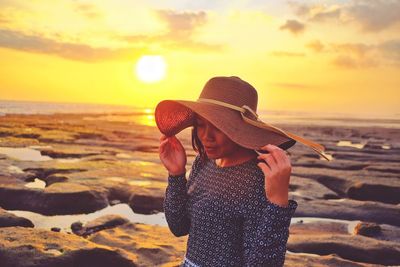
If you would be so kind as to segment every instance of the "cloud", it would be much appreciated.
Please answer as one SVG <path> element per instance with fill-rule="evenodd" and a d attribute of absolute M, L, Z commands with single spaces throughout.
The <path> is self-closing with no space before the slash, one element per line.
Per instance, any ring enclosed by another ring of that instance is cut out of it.
<path fill-rule="evenodd" d="M 340 67 L 351 68 L 356 68 L 375 67 L 391 65 L 400 66 L 400 39 L 395 39 L 376 44 L 353 43 L 335 44 L 331 44 L 330 51 L 336 55 L 334 61 L 333 59 L 333 64 Z"/>
<path fill-rule="evenodd" d="M 390 40 L 382 43 L 377 47 L 380 51 L 383 57 L 384 57 L 388 60 L 397 64 L 400 65 L 400 39 L 396 40 Z"/>
<path fill-rule="evenodd" d="M 129 35 L 116 37 L 119 39 L 132 43 L 142 43 L 150 46 L 154 44 L 163 48 L 196 51 L 207 51 L 212 52 L 221 50 L 224 46 L 217 44 L 210 44 L 196 40 L 195 36 L 198 29 L 207 22 L 207 18 L 206 13 L 202 11 L 198 12 L 178 12 L 170 10 L 157 10 L 156 13 L 160 20 L 167 25 L 167 29 L 164 33 L 153 35 Z"/>
<path fill-rule="evenodd" d="M 106 60 L 124 59 L 135 54 L 143 53 L 143 48 L 125 48 L 113 49 L 101 47 L 98 48 L 83 44 L 77 44 L 57 41 L 52 39 L 36 35 L 29 35 L 21 32 L 9 30 L 0 30 L 0 46 L 3 47 L 18 50 L 30 52 L 47 54 L 60 56 L 60 57 L 73 60 L 88 62 L 94 62 Z"/>
<path fill-rule="evenodd" d="M 396 0 L 364 0 L 362 1 L 357 1 L 354 5 L 350 6 L 347 10 L 352 17 L 359 23 L 364 31 L 380 31 L 388 27 L 400 22 L 400 1 Z"/>
<path fill-rule="evenodd" d="M 170 34 L 177 37 L 186 37 L 191 36 L 196 29 L 206 23 L 206 14 L 204 11 L 196 12 L 178 12 L 171 10 L 159 10 L 155 12 L 161 20 L 167 24 Z"/>
<path fill-rule="evenodd" d="M 339 55 L 331 62 L 335 65 L 342 68 L 352 69 L 357 68 L 370 68 L 378 66 L 379 64 L 380 63 L 375 60 L 370 58 L 360 59 L 345 55 Z"/>
<path fill-rule="evenodd" d="M 302 23 L 296 20 L 287 20 L 285 24 L 280 27 L 281 30 L 287 30 L 294 34 L 297 34 L 303 32 L 305 29 L 305 24 Z"/>
<path fill-rule="evenodd" d="M 315 52 L 322 52 L 324 50 L 325 46 L 325 45 L 318 40 L 315 40 L 310 42 L 305 46 L 307 47 Z"/>
<path fill-rule="evenodd" d="M 340 18 L 341 11 L 340 9 L 336 9 L 336 10 L 327 11 L 323 11 L 315 14 L 310 18 L 310 21 L 314 21 L 321 22 L 325 21 L 329 19 L 336 19 Z"/>
<path fill-rule="evenodd" d="M 295 14 L 304 19 L 310 22 L 325 22 L 328 20 L 333 20 L 340 23 L 356 23 L 364 32 L 377 32 L 388 28 L 400 22 L 400 0 L 356 0 L 345 4 L 326 5 L 320 4 L 302 4 L 292 1 L 288 3 L 294 10 Z"/>
<path fill-rule="evenodd" d="M 303 57 L 306 55 L 303 53 L 296 52 L 280 51 L 274 51 L 271 53 L 273 56 L 282 57 Z"/>
<path fill-rule="evenodd" d="M 89 4 L 77 3 L 75 1 L 74 6 L 74 11 L 90 19 L 97 19 L 103 17 L 103 15 L 100 11 L 97 6 Z"/>

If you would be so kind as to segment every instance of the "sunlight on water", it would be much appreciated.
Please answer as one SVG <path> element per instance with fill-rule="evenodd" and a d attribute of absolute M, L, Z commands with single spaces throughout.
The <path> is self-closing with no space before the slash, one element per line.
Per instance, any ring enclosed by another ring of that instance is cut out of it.
<path fill-rule="evenodd" d="M 28 182 L 30 183 L 25 184 L 25 187 L 32 188 L 40 189 L 44 189 L 46 187 L 46 183 L 44 181 L 37 178 L 35 178 L 33 182 Z"/>
<path fill-rule="evenodd" d="M 63 163 L 75 163 L 81 161 L 81 159 L 77 158 L 67 158 L 63 159 L 57 159 L 58 162 Z"/>
<path fill-rule="evenodd" d="M 49 229 L 53 227 L 58 227 L 67 231 L 71 231 L 70 227 L 72 223 L 79 221 L 83 223 L 93 220 L 102 216 L 111 214 L 116 215 L 121 215 L 129 220 L 134 223 L 142 223 L 146 224 L 155 225 L 167 226 L 164 213 L 160 213 L 148 215 L 138 214 L 133 212 L 129 205 L 125 204 L 118 204 L 113 206 L 109 206 L 103 209 L 89 214 L 69 215 L 65 215 L 47 216 L 32 212 L 28 211 L 10 210 L 6 210 L 9 212 L 14 214 L 18 216 L 24 217 L 32 221 L 36 228 Z"/>
<path fill-rule="evenodd" d="M 135 181 L 130 181 L 129 184 L 131 185 L 144 186 L 151 185 L 151 182 L 150 181 L 142 180 L 133 180 Z"/>
<path fill-rule="evenodd" d="M 354 229 L 359 222 L 362 222 L 358 220 L 348 220 L 332 219 L 328 218 L 308 217 L 296 217 L 291 219 L 291 224 L 299 223 L 303 223 L 322 222 L 335 222 L 340 223 L 347 224 L 347 230 L 349 234 L 353 234 L 354 233 Z"/>
<path fill-rule="evenodd" d="M 9 172 L 19 174 L 21 174 L 25 172 L 20 168 L 16 166 L 11 165 L 13 166 L 8 166 L 8 168 Z"/>
<path fill-rule="evenodd" d="M 4 154 L 11 158 L 23 161 L 45 161 L 52 160 L 52 158 L 47 156 L 42 156 L 40 152 L 40 151 L 35 150 L 30 148 L 18 148 L 4 147 L 0 147 L 0 154 Z"/>
<path fill-rule="evenodd" d="M 340 140 L 342 141 L 340 141 L 336 144 L 337 146 L 346 147 L 352 147 L 356 148 L 361 149 L 365 146 L 365 144 L 357 143 L 353 143 L 350 141 Z"/>

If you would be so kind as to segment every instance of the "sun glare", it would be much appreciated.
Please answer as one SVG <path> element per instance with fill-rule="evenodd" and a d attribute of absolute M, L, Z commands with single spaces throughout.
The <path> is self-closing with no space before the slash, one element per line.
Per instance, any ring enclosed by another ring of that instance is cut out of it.
<path fill-rule="evenodd" d="M 154 55 L 147 55 L 143 56 L 137 61 L 136 66 L 136 74 L 139 79 L 144 82 L 150 83 L 157 82 L 163 79 L 164 79 L 166 72 L 166 63 L 163 57 L 162 56 Z"/>

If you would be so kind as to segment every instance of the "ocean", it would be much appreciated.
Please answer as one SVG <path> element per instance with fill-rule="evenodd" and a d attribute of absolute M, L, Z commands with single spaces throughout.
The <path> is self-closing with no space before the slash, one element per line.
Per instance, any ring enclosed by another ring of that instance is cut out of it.
<path fill-rule="evenodd" d="M 68 103 L 35 102 L 27 101 L 18 101 L 0 100 L 0 117 L 9 114 L 44 114 L 67 113 L 72 113 L 77 114 L 81 113 L 90 114 L 102 114 L 107 115 L 99 118 L 114 121 L 131 121 L 133 116 L 146 116 L 146 125 L 153 126 L 156 124 L 150 120 L 154 119 L 153 115 L 153 108 L 140 108 L 132 106 L 96 104 Z M 272 124 L 280 123 L 284 124 L 313 125 L 327 126 L 370 127 L 400 128 L 400 114 L 394 114 L 390 116 L 364 116 L 340 113 L 313 113 L 300 111 L 296 112 L 292 111 L 260 110 L 258 113 L 261 120 Z"/>

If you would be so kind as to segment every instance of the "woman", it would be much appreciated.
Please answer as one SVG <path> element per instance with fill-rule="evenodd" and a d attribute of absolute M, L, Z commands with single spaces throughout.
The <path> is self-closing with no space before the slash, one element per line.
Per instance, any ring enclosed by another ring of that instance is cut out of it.
<path fill-rule="evenodd" d="M 250 84 L 237 77 L 215 77 L 207 82 L 197 102 L 165 100 L 159 103 L 156 109 L 156 123 L 163 134 L 160 140 L 160 158 L 169 174 L 164 207 L 166 218 L 171 231 L 176 236 L 189 235 L 186 254 L 182 266 L 282 266 L 284 262 L 290 222 L 297 206 L 296 201 L 287 199 L 291 169 L 290 159 L 284 150 L 292 146 L 298 141 L 309 146 L 322 155 L 323 147 L 317 144 L 258 120 L 256 112 L 257 104 L 257 92 Z M 185 150 L 175 134 L 188 126 L 193 126 L 192 135 L 192 146 L 199 153 L 193 163 L 188 182 L 185 177 L 186 155 Z"/>

